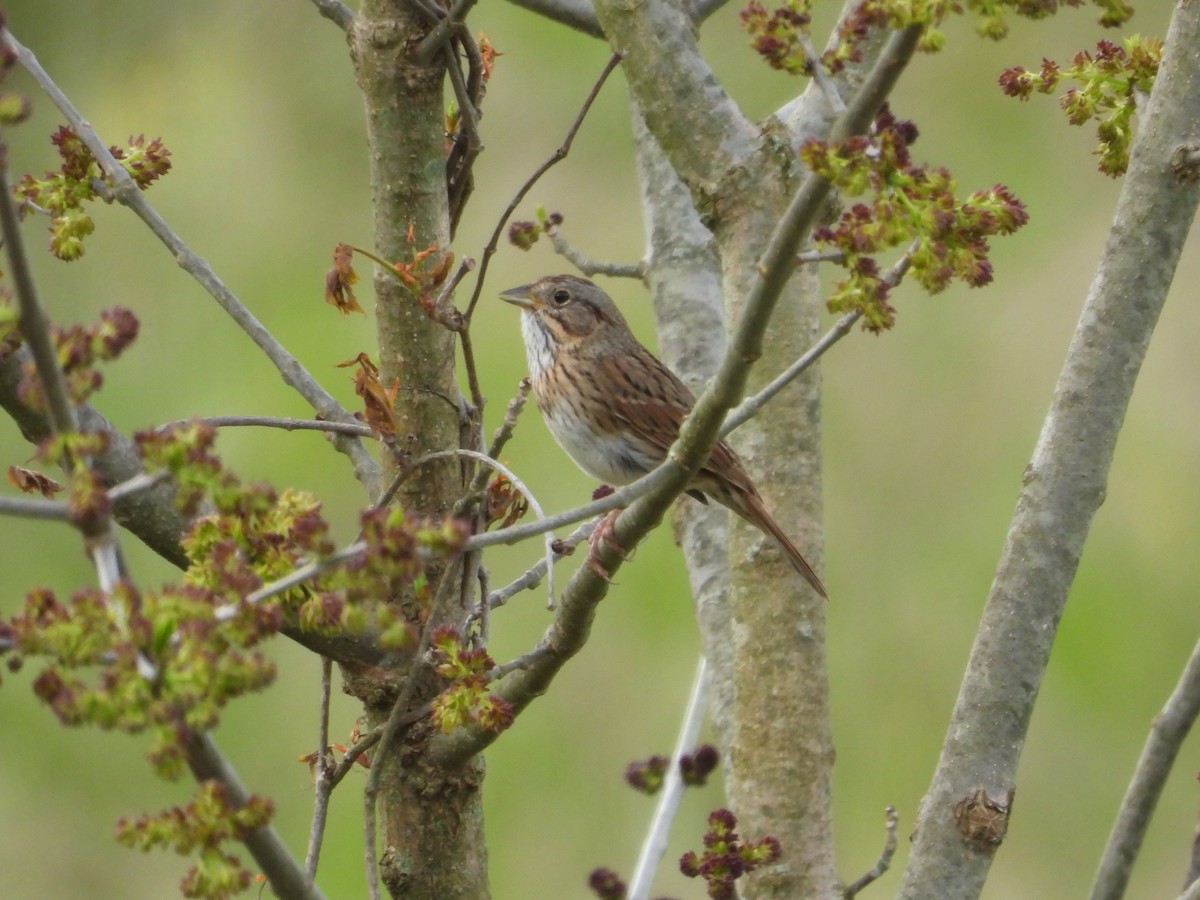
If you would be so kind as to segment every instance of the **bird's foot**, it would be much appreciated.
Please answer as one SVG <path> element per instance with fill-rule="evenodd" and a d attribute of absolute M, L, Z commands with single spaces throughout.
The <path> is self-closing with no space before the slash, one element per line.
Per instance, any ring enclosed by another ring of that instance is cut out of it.
<path fill-rule="evenodd" d="M 623 510 L 615 509 L 603 515 L 588 539 L 588 551 L 585 564 L 592 572 L 608 583 L 613 584 L 611 574 L 601 560 L 599 555 L 601 546 L 605 545 L 614 552 L 623 560 L 628 560 L 629 552 L 617 541 L 614 531 L 614 526 L 616 519 Z"/>

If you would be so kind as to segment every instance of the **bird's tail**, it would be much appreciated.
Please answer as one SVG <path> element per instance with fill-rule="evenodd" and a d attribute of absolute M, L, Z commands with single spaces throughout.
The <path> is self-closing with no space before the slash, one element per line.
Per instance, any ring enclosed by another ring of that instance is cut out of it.
<path fill-rule="evenodd" d="M 743 501 L 753 515 L 744 517 L 753 524 L 759 525 L 775 539 L 795 568 L 821 597 L 828 600 L 828 594 L 821 580 L 797 548 L 767 511 L 760 498 L 756 493 L 751 492 L 743 496 Z"/>

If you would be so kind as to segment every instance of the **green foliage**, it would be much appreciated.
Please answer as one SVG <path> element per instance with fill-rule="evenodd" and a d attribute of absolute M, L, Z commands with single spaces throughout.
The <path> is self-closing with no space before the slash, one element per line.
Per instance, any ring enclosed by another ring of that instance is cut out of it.
<path fill-rule="evenodd" d="M 222 784 L 214 781 L 205 781 L 198 784 L 192 801 L 185 807 L 177 806 L 154 815 L 120 820 L 117 825 L 117 840 L 126 846 L 144 850 L 160 847 L 169 848 L 180 854 L 197 854 L 200 861 L 190 869 L 181 882 L 181 894 L 186 897 L 225 898 L 240 892 L 251 885 L 253 875 L 237 858 L 221 849 L 226 842 L 241 840 L 252 831 L 269 823 L 273 812 L 271 801 L 253 795 L 245 805 L 235 807 Z"/>
<path fill-rule="evenodd" d="M 487 691 L 488 681 L 487 674 L 496 664 L 483 648 L 467 646 L 455 628 L 444 625 L 436 628 L 431 637 L 431 645 L 437 674 L 451 683 L 433 702 L 433 719 L 446 734 L 463 725 L 474 724 L 488 731 L 499 732 L 512 725 L 513 711 L 508 703 Z"/>
<path fill-rule="evenodd" d="M 62 125 L 51 139 L 63 161 L 59 169 L 48 172 L 40 179 L 26 174 L 15 187 L 17 196 L 24 199 L 35 209 L 46 212 L 51 216 L 51 253 L 65 261 L 77 260 L 85 251 L 83 239 L 94 231 L 93 219 L 84 211 L 85 204 L 103 195 L 98 185 L 103 185 L 102 171 L 95 158 L 71 128 Z M 171 168 L 170 152 L 158 138 L 147 140 L 144 135 L 130 138 L 127 148 L 112 146 L 110 152 L 126 170 L 140 189 L 144 190 Z"/>
<path fill-rule="evenodd" d="M 819 62 L 829 73 L 840 71 L 847 62 L 858 62 L 861 57 L 861 44 L 873 28 L 903 29 L 917 24 L 924 29 L 919 48 L 928 53 L 942 49 L 946 40 L 938 27 L 949 15 L 970 12 L 978 17 L 976 32 L 982 36 L 997 40 L 1008 35 L 1008 14 L 1036 20 L 1053 15 L 1062 6 L 1080 6 L 1081 0 L 1039 0 L 875 0 L 862 0 L 845 17 L 839 26 L 837 44 L 820 55 Z M 741 13 L 742 28 L 751 36 L 751 47 L 773 68 L 793 74 L 811 74 L 814 62 L 810 39 L 811 0 L 788 0 L 771 12 L 758 0 L 751 0 Z M 1134 8 L 1123 0 L 1092 0 L 1103 11 L 1099 22 L 1106 27 L 1117 27 L 1131 17 Z"/>
<path fill-rule="evenodd" d="M 811 140 L 801 148 L 801 158 L 811 170 L 829 179 L 845 197 L 867 197 L 844 212 L 832 226 L 817 228 L 813 235 L 816 245 L 836 249 L 848 276 L 838 283 L 827 302 L 831 312 L 862 311 L 865 328 L 877 332 L 893 327 L 896 312 L 887 300 L 896 278 L 883 275 L 872 254 L 909 244 L 905 261 L 913 277 L 932 294 L 942 290 L 956 277 L 971 286 L 981 286 L 992 281 L 988 237 L 1011 234 L 1029 219 L 1023 204 L 1002 185 L 972 193 L 965 202 L 955 198 L 956 182 L 945 169 L 913 164 L 908 149 L 918 134 L 912 123 L 894 119 L 885 106 L 877 118 L 872 136 L 855 136 L 840 144 Z"/>
<path fill-rule="evenodd" d="M 144 593 L 123 582 L 110 591 L 80 589 L 65 603 L 47 588 L 29 592 L 21 613 L 0 624 L 0 651 L 8 651 L 10 669 L 18 669 L 30 658 L 44 663 L 33 690 L 64 724 L 153 735 L 147 756 L 161 778 L 178 779 L 185 771 L 192 734 L 215 727 L 227 703 L 272 684 L 276 667 L 256 646 L 277 633 L 288 617 L 323 633 L 374 625 L 392 647 L 410 641 L 410 618 L 387 600 L 422 580 L 424 565 L 458 552 L 467 533 L 462 522 L 414 517 L 394 507 L 362 514 L 363 550 L 344 566 L 315 578 L 309 586 L 298 586 L 249 602 L 247 597 L 306 562 L 326 556 L 334 550 L 318 499 L 307 492 L 244 484 L 224 467 L 215 451 L 216 429 L 202 422 L 190 422 L 136 435 L 147 470 L 168 472 L 176 482 L 179 507 L 195 516 L 182 544 L 191 562 L 179 583 Z M 262 799 L 235 810 L 217 784 L 204 784 L 192 804 L 121 825 L 121 842 L 146 848 L 165 844 L 200 858 L 183 882 L 185 896 L 224 897 L 247 886 L 249 873 L 219 846 L 266 822 L 271 807 Z M 76 522 L 108 513 L 106 487 L 92 470 L 76 465 L 71 475 L 69 500 Z M 472 675 L 459 683 L 464 698 L 492 664 L 484 652 L 453 649 L 447 643 L 442 671 Z M 102 449 L 96 435 L 72 435 L 47 443 L 42 454 L 51 461 L 77 459 Z M 512 720 L 507 706 L 483 694 L 469 698 L 465 715 L 489 728 Z M 119 329 L 99 329 L 90 344 L 120 346 Z M 428 614 L 425 609 L 410 611 L 414 621 Z M 418 603 L 429 602 L 419 590 Z"/>
<path fill-rule="evenodd" d="M 1134 35 L 1126 39 L 1123 48 L 1110 41 L 1098 41 L 1095 55 L 1083 50 L 1075 55 L 1070 66 L 1063 70 L 1052 60 L 1044 59 L 1039 71 L 1035 73 L 1018 66 L 1005 70 L 998 80 L 1005 94 L 1027 101 L 1034 91 L 1049 95 L 1063 79 L 1075 81 L 1079 86 L 1069 88 L 1061 98 L 1060 105 L 1072 125 L 1081 126 L 1094 119 L 1097 123 L 1099 167 L 1101 172 L 1112 177 L 1122 175 L 1127 167 L 1133 135 L 1133 118 L 1140 98 L 1149 94 L 1156 76 L 1163 49 L 1162 40 Z"/>

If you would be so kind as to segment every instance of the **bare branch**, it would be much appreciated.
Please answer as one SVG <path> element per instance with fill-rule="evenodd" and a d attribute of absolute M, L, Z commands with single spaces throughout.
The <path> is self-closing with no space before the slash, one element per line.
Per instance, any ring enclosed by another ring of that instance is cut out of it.
<path fill-rule="evenodd" d="M 641 279 L 645 277 L 645 263 L 629 263 L 602 262 L 591 260 L 581 251 L 569 243 L 563 235 L 560 226 L 551 225 L 545 230 L 556 252 L 568 260 L 583 274 L 590 277 L 597 274 L 614 277 L 636 278 Z"/>
<path fill-rule="evenodd" d="M 897 829 L 899 818 L 895 808 L 889 805 L 885 811 L 885 826 L 886 832 L 885 845 L 879 858 L 873 867 L 844 889 L 844 900 L 850 900 L 865 888 L 886 873 L 890 867 L 898 845 Z"/>
<path fill-rule="evenodd" d="M 311 430 L 352 435 L 363 437 L 372 437 L 376 436 L 370 427 L 359 422 L 351 421 L 336 422 L 285 417 L 242 415 L 198 417 L 166 423 L 157 427 L 156 431 L 164 431 L 189 422 L 203 422 L 217 428 L 234 427 L 262 427 L 283 429 L 288 431 L 299 430 Z"/>
<path fill-rule="evenodd" d="M 519 577 L 507 585 L 497 589 L 486 596 L 488 609 L 495 609 L 507 603 L 510 598 L 521 591 L 535 588 L 548 573 L 548 560 L 544 557 Z M 553 542 L 553 563 L 573 553 L 579 543 L 588 539 L 596 527 L 596 520 L 590 520 L 582 524 L 566 538 Z"/>
<path fill-rule="evenodd" d="M 318 735 L 314 761 L 314 809 L 305 861 L 305 870 L 310 880 L 315 878 L 327 819 L 329 800 L 332 792 L 331 779 L 331 761 L 329 757 L 329 721 L 332 669 L 332 661 L 327 657 L 322 657 L 320 695 L 318 715 Z"/>
<path fill-rule="evenodd" d="M 1117 900 L 1124 896 L 1132 870 L 1158 800 L 1183 742 L 1200 712 L 1200 642 L 1189 658 L 1174 690 L 1153 724 L 1116 818 L 1091 890 L 1091 900 Z"/>
<path fill-rule="evenodd" d="M 509 0 L 514 5 L 527 9 L 593 37 L 603 38 L 603 33 L 597 20 L 591 0 Z"/>
<path fill-rule="evenodd" d="M 243 842 L 267 878 L 275 895 L 293 900 L 323 900 L 324 896 L 292 856 L 276 832 L 267 825 L 253 830 L 243 838 Z M 237 807 L 245 806 L 251 798 L 229 761 L 221 754 L 208 732 L 189 732 L 187 744 L 187 762 L 196 781 L 215 780 L 223 786 L 231 802 Z"/>
<path fill-rule="evenodd" d="M 671 826 L 685 789 L 681 766 L 682 757 L 694 750 L 705 717 L 709 681 L 705 659 L 701 657 L 692 685 L 692 689 L 680 727 L 680 731 L 667 768 L 663 784 L 659 792 L 654 814 L 641 848 L 628 889 L 629 900 L 644 900 L 649 894 L 655 873 L 666 850 Z"/>
<path fill-rule="evenodd" d="M 32 498 L 20 498 L 0 497 L 0 515 L 28 518 L 67 521 L 70 513 L 66 502 Z"/>

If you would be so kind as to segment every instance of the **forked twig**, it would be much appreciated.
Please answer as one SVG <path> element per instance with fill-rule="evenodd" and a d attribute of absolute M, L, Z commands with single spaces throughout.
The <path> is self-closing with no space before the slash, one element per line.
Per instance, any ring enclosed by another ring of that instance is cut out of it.
<path fill-rule="evenodd" d="M 466 318 L 469 323 L 482 292 L 490 259 L 498 248 L 500 238 L 506 225 L 518 206 L 537 182 L 547 171 L 566 157 L 583 122 L 605 82 L 623 58 L 620 53 L 613 53 L 585 99 L 583 105 L 569 129 L 562 143 L 547 160 L 540 165 L 521 186 L 501 216 L 482 254 L 475 287 L 465 313 Z"/>
<path fill-rule="evenodd" d="M 879 878 L 889 869 L 898 845 L 897 829 L 899 818 L 897 812 L 893 806 L 889 805 L 885 811 L 885 827 L 886 831 L 885 844 L 880 856 L 873 867 L 849 885 L 845 887 L 843 895 L 846 900 L 850 900 L 871 883 Z"/>

